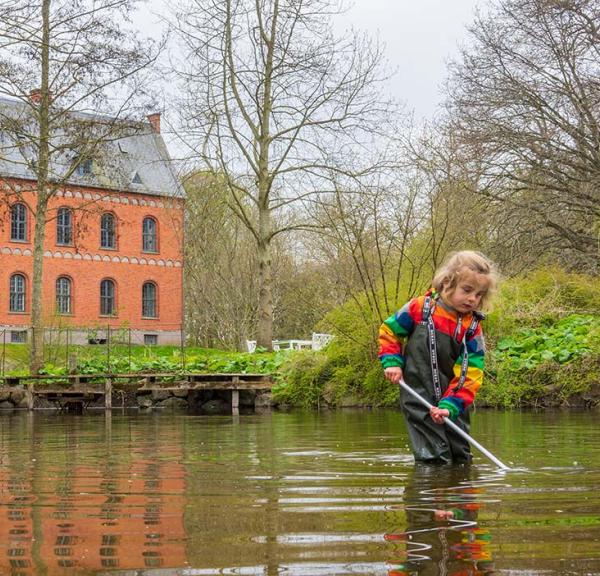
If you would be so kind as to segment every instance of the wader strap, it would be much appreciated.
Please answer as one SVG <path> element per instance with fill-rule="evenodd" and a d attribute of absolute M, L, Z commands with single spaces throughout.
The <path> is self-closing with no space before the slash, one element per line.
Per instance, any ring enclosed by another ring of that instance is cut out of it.
<path fill-rule="evenodd" d="M 442 395 L 441 386 L 438 368 L 437 347 L 435 332 L 435 328 L 432 316 L 432 300 L 431 296 L 426 296 L 423 308 L 423 322 L 427 324 L 428 338 L 428 345 L 429 349 L 433 383 L 436 402 L 440 400 Z"/>
<path fill-rule="evenodd" d="M 480 317 L 478 313 L 474 313 L 471 323 L 464 335 L 462 341 L 463 357 L 461 365 L 461 371 L 459 380 L 457 384 L 453 389 L 453 392 L 460 390 L 463 386 L 466 380 L 468 368 L 468 358 L 467 339 L 470 339 L 474 334 L 480 321 Z"/>

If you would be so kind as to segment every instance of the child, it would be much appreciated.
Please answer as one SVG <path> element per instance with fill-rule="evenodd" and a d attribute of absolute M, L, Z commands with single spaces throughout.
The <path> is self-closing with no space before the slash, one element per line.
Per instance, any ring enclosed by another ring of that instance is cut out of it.
<path fill-rule="evenodd" d="M 423 296 L 412 299 L 382 324 L 379 333 L 380 350 L 379 355 L 387 379 L 396 384 L 402 379 L 420 395 L 434 405 L 430 411 L 401 388 L 400 399 L 415 460 L 432 463 L 469 463 L 471 458 L 469 443 L 442 423 L 447 416 L 468 433 L 470 408 L 483 377 L 484 343 L 480 322 L 484 317 L 479 311 L 496 285 L 496 274 L 493 264 L 482 254 L 472 251 L 461 251 L 451 255 L 436 273 L 430 290 Z"/>

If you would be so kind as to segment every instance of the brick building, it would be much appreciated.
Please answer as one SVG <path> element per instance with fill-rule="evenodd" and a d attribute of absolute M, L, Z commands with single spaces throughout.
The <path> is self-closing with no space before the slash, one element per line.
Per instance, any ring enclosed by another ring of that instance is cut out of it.
<path fill-rule="evenodd" d="M 159 344 L 180 343 L 183 332 L 183 190 L 174 171 L 160 131 L 160 115 L 154 114 L 134 131 L 103 143 L 101 155 L 78 162 L 77 168 L 50 200 L 44 248 L 43 293 L 44 325 L 54 333 L 68 333 L 71 343 L 102 341 L 108 329 L 126 328 L 133 343 Z M 29 163 L 23 160 L 23 148 L 10 133 L 3 131 L 0 135 L 0 341 L 19 342 L 27 339 L 30 323 L 35 205 L 35 180 Z M 23 104 L 1 99 L 0 106 L 18 113 Z"/>

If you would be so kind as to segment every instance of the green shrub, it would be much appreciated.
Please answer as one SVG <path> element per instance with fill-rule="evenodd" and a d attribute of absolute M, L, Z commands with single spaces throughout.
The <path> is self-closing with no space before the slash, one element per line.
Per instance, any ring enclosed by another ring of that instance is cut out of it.
<path fill-rule="evenodd" d="M 509 407 L 569 404 L 569 398 L 589 392 L 600 380 L 598 368 L 600 364 L 600 316 L 573 314 L 555 322 L 534 328 L 523 328 L 506 337 L 499 340 L 495 349 L 488 354 L 485 384 L 480 395 L 480 400 L 487 405 Z"/>
<path fill-rule="evenodd" d="M 398 405 L 399 399 L 399 386 L 394 384 L 385 379 L 383 371 L 379 361 L 375 361 L 375 365 L 366 373 L 362 387 L 366 398 L 369 404 L 376 406 L 394 406 Z"/>
<path fill-rule="evenodd" d="M 493 308 L 484 324 L 487 337 L 493 342 L 522 328 L 553 325 L 560 318 L 574 314 L 582 314 L 600 316 L 600 289 L 597 277 L 566 272 L 558 268 L 543 268 L 502 282 L 498 293 L 493 301 Z"/>
<path fill-rule="evenodd" d="M 565 364 L 550 361 L 541 363 L 534 368 L 519 371 L 507 370 L 501 365 L 494 364 L 493 357 L 491 371 L 487 376 L 478 398 L 478 404 L 483 405 L 508 408 L 525 407 L 560 406 L 573 404 L 594 406 L 600 402 L 600 355 L 585 355 Z"/>
<path fill-rule="evenodd" d="M 320 404 L 326 383 L 330 380 L 333 374 L 333 366 L 329 358 L 324 352 L 308 350 L 291 353 L 281 365 L 277 384 L 273 389 L 274 398 L 279 402 L 297 406 L 312 407 Z"/>
<path fill-rule="evenodd" d="M 252 373 L 271 374 L 276 373 L 281 362 L 286 353 L 256 353 L 252 354 L 199 348 L 187 348 L 183 357 L 181 347 L 167 346 L 116 346 L 110 349 L 110 355 L 104 346 L 77 346 L 71 345 L 68 349 L 68 355 L 75 355 L 77 362 L 75 370 L 81 374 L 90 374 L 110 372 L 115 373 L 146 372 L 179 373 L 183 371 L 192 372 Z M 26 347 L 15 345 L 7 346 L 6 373 L 19 375 L 28 374 L 28 357 Z M 67 348 L 53 355 L 54 362 L 46 362 L 41 374 L 64 374 L 67 370 Z"/>

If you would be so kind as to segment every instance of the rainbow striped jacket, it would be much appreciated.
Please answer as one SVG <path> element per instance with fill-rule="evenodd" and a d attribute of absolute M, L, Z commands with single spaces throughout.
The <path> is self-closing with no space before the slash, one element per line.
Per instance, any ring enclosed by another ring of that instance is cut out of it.
<path fill-rule="evenodd" d="M 403 354 L 405 343 L 412 333 L 415 326 L 423 321 L 423 309 L 426 296 L 430 295 L 438 301 L 433 309 L 432 318 L 436 331 L 450 336 L 460 343 L 465 337 L 473 319 L 473 313 L 461 315 L 440 302 L 436 292 L 430 290 L 425 295 L 412 299 L 398 311 L 383 322 L 379 330 L 379 358 L 384 368 L 396 366 L 404 367 L 406 359 Z M 460 348 L 461 352 L 454 362 L 453 369 L 454 374 L 437 406 L 448 409 L 453 420 L 473 403 L 475 396 L 483 381 L 485 344 L 480 322 L 474 332 L 465 342 L 468 360 L 464 383 L 459 389 L 464 347 Z"/>

